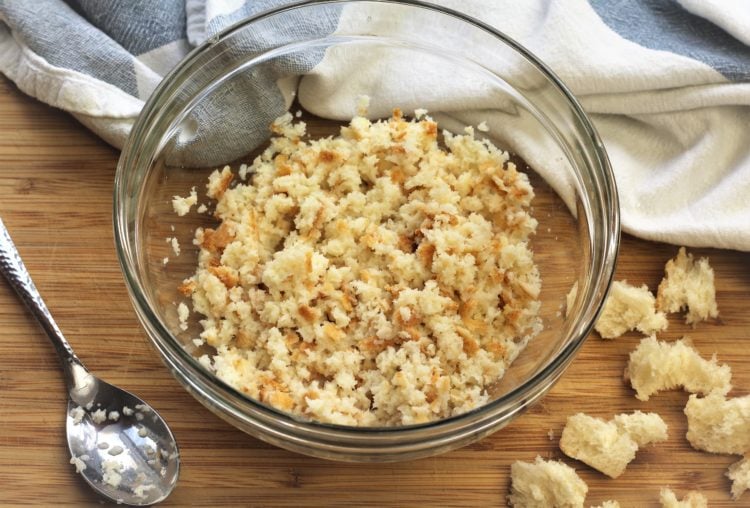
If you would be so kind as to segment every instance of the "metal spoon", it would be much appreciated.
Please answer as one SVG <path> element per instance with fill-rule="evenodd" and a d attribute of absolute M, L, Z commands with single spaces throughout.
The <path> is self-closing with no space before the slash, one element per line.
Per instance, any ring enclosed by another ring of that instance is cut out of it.
<path fill-rule="evenodd" d="M 47 334 L 61 358 L 69 395 L 66 423 L 68 444 L 72 457 L 71 462 L 95 491 L 116 502 L 137 506 L 149 505 L 164 500 L 174 488 L 179 474 L 179 454 L 176 442 L 168 426 L 158 413 L 136 396 L 103 381 L 90 374 L 75 354 L 57 326 L 37 290 L 20 257 L 4 225 L 0 219 L 0 271 L 30 310 Z"/>

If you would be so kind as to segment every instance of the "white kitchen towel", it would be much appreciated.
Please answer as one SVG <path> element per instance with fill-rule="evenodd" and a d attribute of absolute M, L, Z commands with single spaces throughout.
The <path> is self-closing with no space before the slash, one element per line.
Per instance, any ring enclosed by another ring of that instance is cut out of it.
<path fill-rule="evenodd" d="M 678 244 L 750 250 L 750 4 L 745 0 L 536 0 L 438 0 L 439 4 L 467 13 L 511 36 L 546 62 L 576 95 L 595 123 L 611 159 L 620 194 L 623 230 L 638 236 Z M 289 2 L 285 0 L 67 0 L 0 0 L 0 70 L 26 93 L 69 112 L 111 144 L 120 148 L 141 108 L 160 80 L 192 47 L 240 19 Z M 348 117 L 368 71 L 347 72 L 347 64 L 331 52 L 304 67 L 298 95 L 303 107 L 332 118 Z M 418 104 L 436 114 L 446 110 L 470 123 L 491 119 L 482 108 L 482 97 L 465 97 L 466 89 L 455 89 L 436 100 Z M 386 106 L 408 79 L 384 80 L 376 92 L 368 90 L 374 105 Z M 289 102 L 282 85 L 257 122 L 263 126 Z M 320 30 L 333 32 L 347 23 L 347 7 L 341 9 L 339 20 L 320 20 Z M 366 62 L 370 75 L 386 63 L 372 59 Z M 348 77 L 345 81 L 318 79 L 327 73 Z M 478 105 L 476 111 L 455 112 L 468 102 Z M 410 72 L 430 72 L 416 67 Z"/>

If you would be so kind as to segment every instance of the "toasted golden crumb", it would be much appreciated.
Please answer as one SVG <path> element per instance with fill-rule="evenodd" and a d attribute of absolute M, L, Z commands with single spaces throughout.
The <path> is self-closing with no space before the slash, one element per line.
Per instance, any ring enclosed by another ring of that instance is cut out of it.
<path fill-rule="evenodd" d="M 221 171 L 217 170 L 212 173 L 209 178 L 209 182 L 207 185 L 207 196 L 211 198 L 218 199 L 221 197 L 230 185 L 234 177 L 230 167 L 226 165 Z"/>
<path fill-rule="evenodd" d="M 192 295 L 196 288 L 197 284 L 194 280 L 190 279 L 184 281 L 179 287 L 178 285 L 178 291 L 184 295 L 188 297 Z"/>
<path fill-rule="evenodd" d="M 437 125 L 428 117 L 409 121 L 396 109 L 391 119 L 374 123 L 359 115 L 335 137 L 306 142 L 304 124 L 286 115 L 274 121 L 271 145 L 243 174 L 235 186 L 229 167 L 210 176 L 207 195 L 217 200 L 214 215 L 221 225 L 196 231 L 194 243 L 200 247 L 198 271 L 179 288 L 192 298 L 193 310 L 204 316 L 200 338 L 217 350 L 211 365 L 221 379 L 248 395 L 305 418 L 347 425 L 395 425 L 421 423 L 462 413 L 488 402 L 487 388 L 499 378 L 529 340 L 540 331 L 540 279 L 528 242 L 537 225 L 529 213 L 533 192 L 527 177 L 508 161 L 508 154 L 470 135 L 443 134 L 446 150 L 437 145 Z"/>

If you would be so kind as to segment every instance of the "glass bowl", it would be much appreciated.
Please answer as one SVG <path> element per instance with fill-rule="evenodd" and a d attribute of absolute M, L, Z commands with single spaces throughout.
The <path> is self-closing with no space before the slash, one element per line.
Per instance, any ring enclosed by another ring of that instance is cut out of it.
<path fill-rule="evenodd" d="M 117 251 L 132 302 L 151 343 L 178 381 L 208 409 L 238 428 L 269 443 L 304 454 L 345 461 L 394 461 L 430 456 L 466 445 L 502 428 L 550 390 L 572 360 L 596 321 L 611 282 L 619 243 L 619 207 L 614 179 L 602 143 L 575 98 L 545 65 L 509 37 L 460 13 L 418 2 L 326 1 L 306 2 L 270 11 L 237 23 L 199 46 L 168 75 L 146 104 L 120 157 L 114 189 L 114 222 Z M 176 288 L 196 269 L 197 247 L 192 244 L 195 228 L 216 223 L 210 215 L 191 213 L 179 218 L 172 209 L 172 196 L 185 196 L 194 185 L 203 203 L 207 176 L 217 167 L 252 160 L 260 144 L 270 137 L 269 122 L 288 108 L 304 108 L 309 128 L 317 137 L 337 132 L 342 120 L 354 115 L 357 95 L 379 97 L 370 107 L 370 117 L 388 116 L 394 106 L 408 112 L 425 106 L 441 126 L 457 132 L 483 115 L 492 120 L 489 135 L 494 143 L 523 159 L 535 191 L 532 211 L 539 224 L 531 243 L 542 279 L 541 308 L 544 330 L 531 341 L 492 390 L 490 403 L 466 413 L 426 424 L 394 427 L 348 427 L 303 420 L 251 399 L 221 381 L 195 358 L 203 352 L 191 342 L 200 329 L 195 321 L 183 332 L 175 305 L 185 299 Z M 166 240 L 176 237 L 183 250 L 177 257 Z M 352 106 L 347 115 L 340 111 L 348 100 Z M 575 286 L 577 291 L 566 305 L 566 296 Z"/>

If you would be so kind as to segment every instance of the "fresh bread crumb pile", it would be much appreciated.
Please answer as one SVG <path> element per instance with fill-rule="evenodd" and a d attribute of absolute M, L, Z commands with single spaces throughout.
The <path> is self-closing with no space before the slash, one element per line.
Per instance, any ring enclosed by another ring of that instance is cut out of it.
<path fill-rule="evenodd" d="M 697 322 L 718 317 L 718 310 L 715 298 L 714 273 L 710 266 L 707 258 L 702 258 L 695 263 L 692 254 L 686 254 L 685 248 L 681 247 L 676 257 L 667 262 L 665 269 L 665 277 L 659 285 L 657 293 L 657 307 L 661 310 L 672 313 L 687 309 L 686 323 L 695 325 Z"/>
<path fill-rule="evenodd" d="M 202 316 L 200 339 L 216 349 L 216 355 L 200 361 L 214 368 L 218 377 L 247 395 L 282 410 L 313 420 L 348 425 L 396 425 L 421 423 L 463 413 L 489 401 L 488 388 L 499 379 L 530 338 L 540 332 L 540 278 L 527 241 L 538 225 L 528 212 L 534 194 L 526 175 L 518 171 L 507 155 L 485 140 L 442 132 L 447 151 L 439 148 L 437 124 L 426 116 L 407 122 L 397 109 L 391 119 L 374 123 L 358 115 L 337 136 L 306 142 L 304 122 L 293 123 L 290 113 L 276 120 L 271 145 L 245 172 L 252 180 L 232 186 L 235 176 L 228 166 L 210 176 L 207 195 L 217 200 L 215 215 L 222 223 L 215 229 L 198 229 L 194 238 L 200 249 L 198 270 L 181 288 Z"/>
<path fill-rule="evenodd" d="M 632 352 L 625 373 L 625 377 L 636 392 L 636 398 L 643 401 L 648 401 L 650 396 L 660 391 L 671 390 L 682 387 L 688 392 L 706 394 L 715 391 L 725 394 L 731 390 L 731 368 L 727 365 L 719 365 L 715 357 L 710 360 L 703 359 L 686 339 L 670 343 L 656 340 L 655 335 L 641 340 L 637 348 Z"/>
<path fill-rule="evenodd" d="M 583 462 L 612 478 L 617 478 L 624 472 L 627 466 L 635 457 L 636 451 L 641 447 L 653 442 L 665 441 L 667 437 L 667 426 L 658 414 L 637 411 L 631 414 L 621 414 L 609 421 L 579 413 L 569 417 L 563 430 L 560 442 L 560 448 L 567 455 Z"/>
<path fill-rule="evenodd" d="M 586 484 L 571 467 L 560 461 L 545 460 L 538 456 L 533 463 L 517 461 L 511 465 L 511 492 L 507 499 L 510 506 L 522 508 L 547 508 L 551 507 L 572 508 L 583 507 L 588 488 Z"/>

